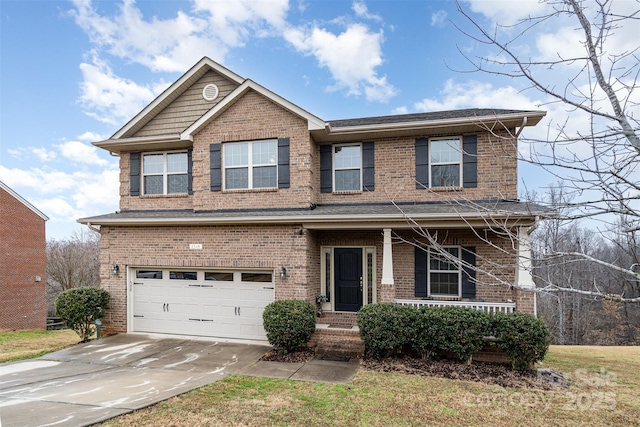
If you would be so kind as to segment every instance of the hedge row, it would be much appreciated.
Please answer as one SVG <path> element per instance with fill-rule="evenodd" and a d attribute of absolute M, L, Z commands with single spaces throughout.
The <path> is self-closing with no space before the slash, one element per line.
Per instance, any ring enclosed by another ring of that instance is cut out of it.
<path fill-rule="evenodd" d="M 383 357 L 411 353 L 417 354 L 424 358 L 431 358 L 440 353 L 453 354 L 462 361 L 467 362 L 472 354 L 478 352 L 487 342 L 482 338 L 491 336 L 498 339 L 489 343 L 502 349 L 510 358 L 515 369 L 528 370 L 531 364 L 544 358 L 549 344 L 549 333 L 546 324 L 540 319 L 526 313 L 490 314 L 475 309 L 458 307 L 431 307 L 425 306 L 418 308 L 390 303 L 365 305 L 358 313 L 358 326 L 367 350 L 373 357 Z"/>

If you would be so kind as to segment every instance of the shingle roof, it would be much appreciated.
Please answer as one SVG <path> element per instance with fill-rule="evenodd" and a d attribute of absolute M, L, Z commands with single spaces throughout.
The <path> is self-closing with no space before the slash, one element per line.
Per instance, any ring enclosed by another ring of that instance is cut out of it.
<path fill-rule="evenodd" d="M 99 225 L 132 225 L 173 224 L 177 225 L 200 224 L 224 224 L 273 223 L 353 224 L 379 222 L 391 222 L 406 223 L 409 218 L 421 221 L 458 221 L 463 222 L 469 219 L 482 220 L 489 218 L 516 219 L 520 218 L 531 220 L 537 216 L 549 215 L 551 211 L 543 206 L 515 201 L 484 201 L 460 203 L 387 203 L 319 205 L 313 208 L 287 209 L 220 210 L 204 211 L 182 210 L 125 211 L 81 219 L 78 222 Z"/>
<path fill-rule="evenodd" d="M 540 111 L 513 110 L 509 109 L 485 109 L 475 108 L 473 109 L 468 109 L 430 112 L 399 115 L 393 115 L 373 117 L 368 117 L 349 119 L 331 120 L 328 122 L 331 127 L 341 127 L 364 126 L 380 124 L 407 123 L 418 122 L 437 121 L 451 119 L 459 119 L 481 117 L 491 117 L 512 114 L 541 113 Z"/>

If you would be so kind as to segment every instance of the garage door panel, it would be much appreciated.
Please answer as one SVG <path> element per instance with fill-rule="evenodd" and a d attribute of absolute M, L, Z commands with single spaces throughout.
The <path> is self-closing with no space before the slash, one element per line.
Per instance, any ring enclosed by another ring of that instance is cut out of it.
<path fill-rule="evenodd" d="M 198 280 L 178 280 L 169 278 L 179 276 L 169 274 L 169 269 L 163 269 L 163 279 L 133 279 L 133 331 L 207 336 L 226 338 L 253 339 L 266 340 L 266 335 L 262 323 L 262 314 L 265 306 L 274 301 L 274 284 L 262 282 L 238 282 L 203 280 L 204 273 L 197 274 Z"/>

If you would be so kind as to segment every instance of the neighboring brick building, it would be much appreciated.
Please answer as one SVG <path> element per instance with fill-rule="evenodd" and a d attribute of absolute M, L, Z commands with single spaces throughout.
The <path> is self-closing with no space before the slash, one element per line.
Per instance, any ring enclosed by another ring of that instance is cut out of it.
<path fill-rule="evenodd" d="M 45 225 L 48 217 L 41 212 L 0 180 L 0 330 L 46 329 L 46 319 L 47 313 L 45 289 L 46 279 L 46 248 Z"/>
<path fill-rule="evenodd" d="M 263 307 L 275 299 L 303 299 L 313 302 L 322 294 L 330 300 L 322 305 L 327 316 L 318 320 L 319 328 L 355 326 L 355 313 L 365 304 L 380 302 L 475 306 L 488 310 L 536 312 L 534 294 L 518 289 L 532 284 L 526 262 L 528 230 L 545 211 L 517 200 L 517 136 L 522 127 L 536 125 L 546 112 L 513 110 L 475 109 L 331 121 L 322 120 L 254 82 L 241 77 L 205 57 L 108 140 L 93 144 L 120 156 L 120 211 L 79 221 L 101 228 L 101 285 L 113 295 L 103 323 L 108 332 L 148 332 L 210 336 L 229 339 L 265 339 L 261 316 Z M 516 241 L 499 234 L 498 223 L 513 231 Z M 420 234 L 418 229 L 427 230 L 434 240 Z M 430 254 L 416 244 L 431 248 Z"/>

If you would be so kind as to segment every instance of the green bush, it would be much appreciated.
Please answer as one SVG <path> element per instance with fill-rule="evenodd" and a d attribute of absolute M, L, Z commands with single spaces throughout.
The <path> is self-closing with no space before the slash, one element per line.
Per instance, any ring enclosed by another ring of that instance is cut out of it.
<path fill-rule="evenodd" d="M 88 287 L 81 287 L 67 290 L 61 293 L 56 300 L 56 313 L 65 323 L 69 328 L 75 331 L 83 342 L 88 341 L 95 331 L 95 320 L 103 317 L 103 309 L 108 307 L 110 296 L 108 292 L 100 288 Z"/>
<path fill-rule="evenodd" d="M 518 370 L 529 370 L 532 364 L 543 359 L 549 347 L 549 331 L 543 320 L 527 313 L 521 313 L 515 312 L 510 314 L 498 313 L 491 318 L 491 329 L 494 335 L 499 340 L 493 344 L 501 349 L 510 357 L 513 367 Z"/>
<path fill-rule="evenodd" d="M 367 350 L 373 357 L 385 357 L 393 355 L 401 354 L 412 341 L 414 328 L 412 326 L 415 320 L 417 311 L 412 307 L 408 306 L 404 306 L 392 303 L 369 304 L 360 309 L 357 316 L 360 335 L 364 342 Z"/>
<path fill-rule="evenodd" d="M 267 305 L 263 313 L 263 322 L 269 343 L 275 347 L 280 353 L 288 353 L 297 349 L 308 343 L 315 329 L 315 320 L 316 310 L 314 305 L 307 301 L 293 300 L 279 300 Z"/>
<path fill-rule="evenodd" d="M 483 311 L 471 308 L 457 307 L 440 307 L 434 310 L 435 318 L 433 322 L 439 324 L 438 344 L 441 351 L 453 353 L 463 362 L 467 362 L 473 353 L 479 352 L 484 344 L 483 338 L 486 334 L 489 326 L 489 315 Z"/>

